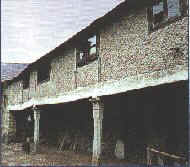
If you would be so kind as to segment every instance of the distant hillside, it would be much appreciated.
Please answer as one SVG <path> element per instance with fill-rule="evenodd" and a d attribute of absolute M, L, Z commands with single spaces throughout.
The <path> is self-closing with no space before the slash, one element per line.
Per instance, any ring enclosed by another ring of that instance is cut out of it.
<path fill-rule="evenodd" d="M 28 64 L 12 63 L 1 63 L 1 81 L 8 80 L 10 80 L 15 77 L 19 75 L 28 65 Z"/>

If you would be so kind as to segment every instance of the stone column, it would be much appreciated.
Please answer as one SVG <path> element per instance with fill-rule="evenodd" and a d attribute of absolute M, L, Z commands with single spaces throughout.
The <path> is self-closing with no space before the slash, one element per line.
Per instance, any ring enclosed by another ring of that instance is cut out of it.
<path fill-rule="evenodd" d="M 40 114 L 40 110 L 36 108 L 33 109 L 34 113 L 34 152 L 37 152 L 38 151 L 39 141 L 39 126 Z"/>
<path fill-rule="evenodd" d="M 102 127 L 103 113 L 104 107 L 102 101 L 101 102 L 100 98 L 94 98 L 89 100 L 92 102 L 93 107 L 93 111 L 94 127 L 94 131 L 93 146 L 93 150 L 92 165 L 98 165 L 100 162 L 100 158 L 102 150 L 101 148 L 102 140 Z"/>

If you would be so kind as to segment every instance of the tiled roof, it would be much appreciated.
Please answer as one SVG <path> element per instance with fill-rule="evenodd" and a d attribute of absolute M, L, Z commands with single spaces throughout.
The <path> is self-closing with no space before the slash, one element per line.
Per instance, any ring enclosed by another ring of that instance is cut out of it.
<path fill-rule="evenodd" d="M 26 68 L 27 68 L 28 64 L 12 63 L 1 63 L 1 81 L 10 80 L 17 76 Z"/>

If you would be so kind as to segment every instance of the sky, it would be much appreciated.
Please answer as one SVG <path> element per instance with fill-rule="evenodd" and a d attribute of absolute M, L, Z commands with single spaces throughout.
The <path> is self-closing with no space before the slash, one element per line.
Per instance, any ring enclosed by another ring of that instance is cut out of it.
<path fill-rule="evenodd" d="M 102 16 L 109 11 L 115 7 L 124 0 L 2 0 L 1 3 L 1 61 L 7 63 L 30 63 L 35 61 L 62 43 L 77 32 L 91 23 L 94 19 Z"/>

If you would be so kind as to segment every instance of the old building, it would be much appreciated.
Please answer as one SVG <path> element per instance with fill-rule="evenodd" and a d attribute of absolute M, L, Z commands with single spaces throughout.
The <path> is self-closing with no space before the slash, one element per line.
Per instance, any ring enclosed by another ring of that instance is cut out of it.
<path fill-rule="evenodd" d="M 16 77 L 9 81 L 3 81 L 3 92 L 4 102 L 2 105 L 4 110 L 3 115 L 4 120 L 3 133 L 8 142 L 12 136 L 16 135 L 17 129 L 22 128 L 25 117 L 31 115 L 34 121 L 34 148 L 37 152 L 41 128 L 45 129 L 47 121 L 53 120 L 53 115 L 60 119 L 61 124 L 67 123 L 70 124 L 78 120 L 79 124 L 87 119 L 92 124 L 93 132 L 92 146 L 93 150 L 92 160 L 94 164 L 100 160 L 101 156 L 104 151 L 103 143 L 105 143 L 103 136 L 110 130 L 116 138 L 117 145 L 123 145 L 117 143 L 124 143 L 125 147 L 123 154 L 116 153 L 119 158 L 130 157 L 130 147 L 128 134 L 130 133 L 130 129 L 135 129 L 138 138 L 147 145 L 152 145 L 156 144 L 166 152 L 180 153 L 184 148 L 180 149 L 181 145 L 186 143 L 187 127 L 188 61 L 188 1 L 184 0 L 165 0 L 151 1 L 145 0 L 137 6 L 137 2 L 133 0 L 122 3 L 102 17 L 97 19 L 87 27 L 79 32 L 62 44 L 30 65 Z M 69 114 L 75 117 L 74 121 L 67 122 L 67 118 Z M 163 136 L 166 134 L 170 134 L 166 140 Z M 146 151 L 145 147 L 138 149 Z M 170 138 L 176 138 L 175 142 Z M 47 113 L 52 116 L 47 117 Z M 87 125 L 81 125 L 82 128 Z M 79 119 L 81 114 L 83 117 Z M 155 141 L 155 137 L 159 142 Z M 166 148 L 165 146 L 171 144 Z"/>

